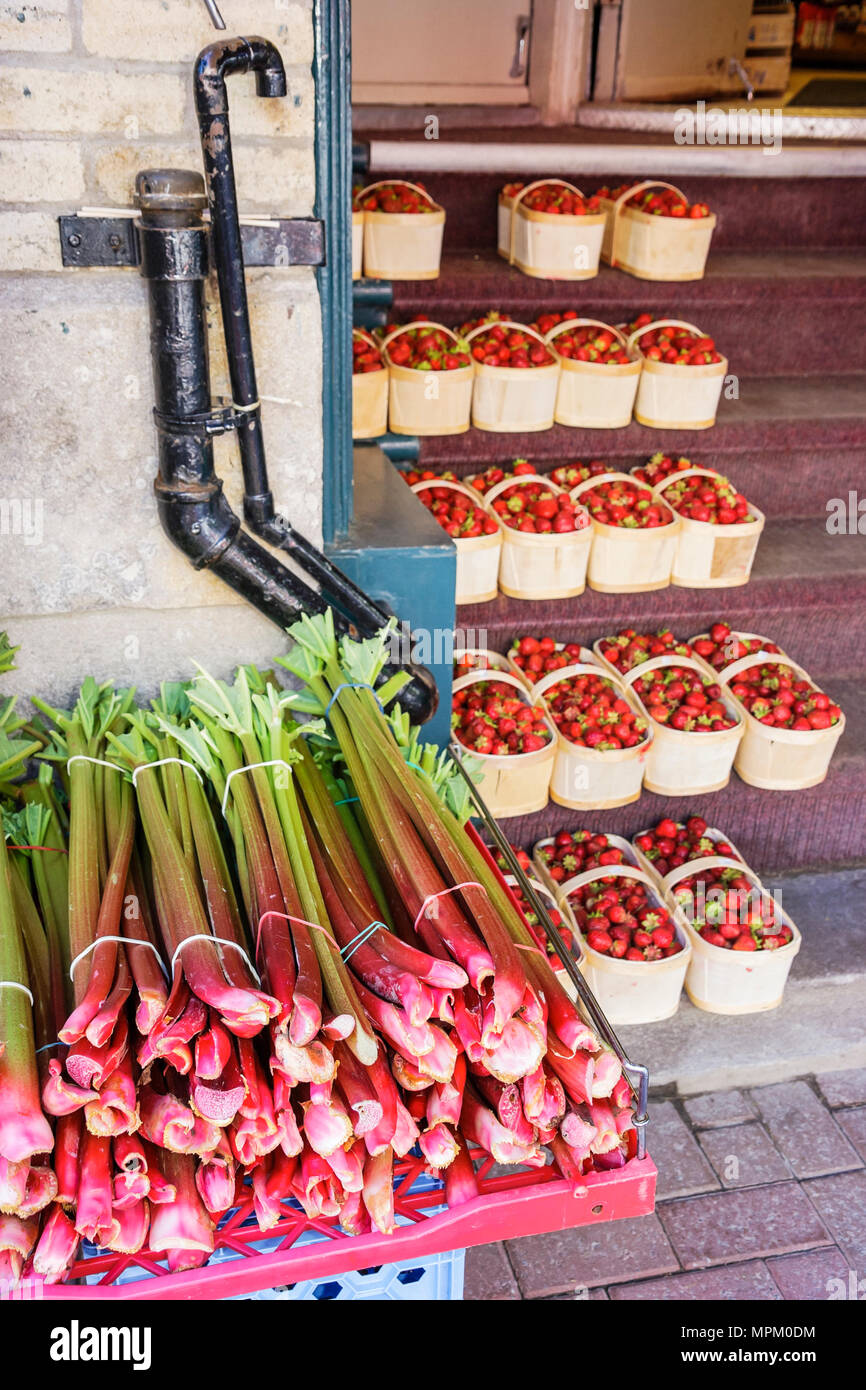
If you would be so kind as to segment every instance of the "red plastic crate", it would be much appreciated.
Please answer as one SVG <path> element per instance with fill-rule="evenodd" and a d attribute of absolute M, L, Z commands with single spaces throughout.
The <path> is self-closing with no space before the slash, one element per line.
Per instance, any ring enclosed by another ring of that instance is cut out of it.
<path fill-rule="evenodd" d="M 586 1195 L 576 1195 L 553 1167 L 492 1174 L 493 1161 L 488 1155 L 477 1174 L 482 1195 L 461 1207 L 427 1216 L 425 1208 L 442 1207 L 442 1190 L 425 1182 L 421 1190 L 413 1190 L 424 1173 L 424 1159 L 411 1156 L 395 1164 L 395 1212 L 409 1221 L 389 1235 L 346 1236 L 334 1220 L 309 1220 L 295 1203 L 284 1202 L 284 1214 L 277 1226 L 263 1235 L 252 1217 L 252 1199 L 247 1197 L 216 1233 L 216 1247 L 235 1250 L 240 1258 L 181 1273 L 169 1274 L 149 1250 L 126 1256 L 105 1251 L 77 1261 L 69 1276 L 74 1280 L 100 1273 L 100 1283 L 44 1286 L 45 1298 L 81 1300 L 221 1299 L 304 1280 L 320 1278 L 394 1261 L 413 1259 L 474 1245 L 646 1214 L 654 1207 L 656 1170 L 650 1158 L 633 1159 L 620 1169 L 586 1175 Z M 155 1276 L 118 1285 L 117 1277 L 136 1267 Z M 252 1248 L 253 1243 L 276 1239 L 281 1243 L 266 1255 Z M 326 1238 L 315 1244 L 296 1244 L 313 1231 Z"/>

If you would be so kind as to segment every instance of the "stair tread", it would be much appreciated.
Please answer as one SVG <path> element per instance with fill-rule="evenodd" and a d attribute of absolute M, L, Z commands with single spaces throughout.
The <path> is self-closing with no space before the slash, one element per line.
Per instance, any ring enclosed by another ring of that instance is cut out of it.
<path fill-rule="evenodd" d="M 525 433 L 497 433 L 472 429 L 461 435 L 436 436 L 421 440 L 420 455 L 423 465 L 479 470 L 489 462 L 523 458 L 564 461 L 575 458 L 632 452 L 640 460 L 661 448 L 689 456 L 701 450 L 705 456 L 730 452 L 860 446 L 866 441 L 866 373 L 845 373 L 836 375 L 740 376 L 738 399 L 720 401 L 716 426 L 707 431 L 654 429 L 634 422 L 618 430 L 588 430 L 556 425 L 547 430 Z"/>
<path fill-rule="evenodd" d="M 529 277 L 510 265 L 494 250 L 445 252 L 438 280 L 393 282 L 394 311 L 453 304 L 452 316 L 471 312 L 474 306 L 508 308 L 529 302 L 533 317 L 544 309 L 560 309 L 578 305 L 583 309 L 601 304 L 633 307 L 723 303 L 728 306 L 734 290 L 745 302 L 775 300 L 780 296 L 806 298 L 837 296 L 859 300 L 866 297 L 866 256 L 857 251 L 786 250 L 775 252 L 720 250 L 711 252 L 703 279 L 676 283 L 641 280 L 603 264 L 595 278 L 574 282 Z"/>

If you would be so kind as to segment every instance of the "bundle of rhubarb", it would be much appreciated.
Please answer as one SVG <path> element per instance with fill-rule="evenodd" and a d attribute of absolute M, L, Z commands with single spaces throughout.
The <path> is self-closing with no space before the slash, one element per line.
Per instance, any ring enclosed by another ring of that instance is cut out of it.
<path fill-rule="evenodd" d="M 0 836 L 0 1234 L 1 1272 L 61 1280 L 73 1266 L 80 1240 L 128 1255 L 146 1249 L 173 1271 L 196 1268 L 212 1253 L 221 1216 L 245 1201 L 265 1232 L 296 1202 L 311 1221 L 336 1220 L 349 1235 L 394 1229 L 393 1162 L 414 1148 L 444 1181 L 450 1205 L 476 1197 L 473 1157 L 543 1168 L 551 1153 L 567 1181 L 626 1163 L 633 1123 L 629 1089 L 616 1056 L 605 1048 L 560 985 L 489 857 L 467 830 L 468 790 L 447 755 L 420 744 L 398 707 L 384 714 L 406 677 L 377 686 L 387 653 L 388 632 L 371 642 L 336 641 L 330 614 L 294 626 L 292 650 L 280 662 L 304 688 L 289 692 L 253 668 L 241 668 L 230 685 L 201 672 L 188 685 L 167 685 L 148 710 L 135 707 L 131 693 L 87 681 L 70 713 L 38 704 L 51 726 L 0 766 L 29 820 L 13 821 L 14 852 Z M 21 782 L 22 760 L 41 749 L 47 766 L 36 784 Z M 68 921 L 55 897 L 68 867 Z M 57 762 L 62 805 L 56 805 L 49 763 Z M 60 849 L 68 804 L 68 862 Z"/>

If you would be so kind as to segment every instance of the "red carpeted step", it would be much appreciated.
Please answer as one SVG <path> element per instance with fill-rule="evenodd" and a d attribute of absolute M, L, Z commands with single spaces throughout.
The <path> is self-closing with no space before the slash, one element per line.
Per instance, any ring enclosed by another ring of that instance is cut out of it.
<path fill-rule="evenodd" d="M 591 642 L 626 627 L 653 631 L 664 624 L 685 640 L 703 630 L 715 619 L 726 619 L 745 630 L 757 632 L 775 641 L 806 669 L 848 676 L 863 671 L 866 661 L 866 541 L 859 535 L 831 536 L 818 522 L 770 522 L 762 536 L 749 585 L 728 589 L 688 589 L 673 586 L 649 593 L 605 594 L 588 589 L 579 597 L 529 602 L 501 595 L 490 603 L 460 606 L 457 612 L 458 628 L 477 637 L 471 644 L 505 650 L 513 637 L 530 633 L 550 633 L 561 640 Z"/>
<path fill-rule="evenodd" d="M 697 813 L 732 837 L 746 858 L 760 873 L 855 864 L 866 859 L 866 818 L 862 815 L 866 793 L 866 695 L 859 681 L 836 681 L 828 686 L 846 711 L 846 731 L 838 745 L 826 780 L 817 787 L 793 792 L 770 792 L 747 785 L 734 773 L 727 788 L 710 795 L 676 799 L 645 792 L 631 805 L 606 811 L 579 812 L 552 804 L 534 815 L 503 820 L 503 830 L 513 843 L 530 850 L 535 841 L 563 829 L 585 827 L 629 837 L 667 815 L 678 819 Z"/>
<path fill-rule="evenodd" d="M 858 252 L 787 251 L 749 254 L 739 251 L 712 251 L 703 280 L 675 284 L 643 281 L 603 265 L 595 278 L 573 283 L 530 278 L 509 265 L 484 241 L 477 250 L 444 256 L 438 280 L 394 282 L 393 318 L 400 322 L 430 316 L 452 327 L 497 307 L 522 323 L 532 321 L 542 312 L 576 308 L 582 315 L 619 324 L 644 311 L 692 322 L 713 336 L 729 360 L 731 372 L 762 375 L 813 374 L 860 366 L 855 354 L 846 356 L 845 345 L 860 342 L 866 320 L 866 256 Z"/>
<path fill-rule="evenodd" d="M 866 444 L 866 375 L 853 373 L 829 376 L 797 377 L 744 376 L 738 381 L 739 398 L 721 400 L 716 425 L 708 431 L 678 431 L 654 429 L 632 422 L 623 430 L 582 430 L 561 426 L 534 433 L 503 434 L 471 429 L 463 434 L 422 439 L 420 457 L 424 467 L 449 467 L 462 476 L 479 470 L 488 464 L 525 456 L 533 460 L 561 462 L 571 459 L 631 455 L 638 460 L 661 448 L 670 453 L 715 455 L 717 465 L 731 468 L 743 451 L 778 453 L 791 450 L 863 449 Z M 829 479 L 828 495 L 838 495 Z"/>
<path fill-rule="evenodd" d="M 855 178 L 767 178 L 711 177 L 685 173 L 681 179 L 667 177 L 665 181 L 678 184 L 692 201 L 706 201 L 718 218 L 713 240 L 714 250 L 735 248 L 755 252 L 800 248 L 825 248 L 833 250 L 866 247 L 866 180 Z M 474 251 L 495 246 L 497 197 L 502 185 L 511 179 L 530 182 L 537 176 L 521 172 L 515 154 L 515 168 L 508 178 L 500 174 L 431 173 L 420 176 L 430 192 L 446 209 L 445 245 L 446 251 Z M 569 180 L 588 194 L 606 184 L 618 185 L 628 180 L 631 171 L 617 167 L 612 154 L 610 175 L 572 176 Z M 378 171 L 370 178 L 383 179 L 390 174 Z M 557 174 L 553 167 L 545 173 Z"/>

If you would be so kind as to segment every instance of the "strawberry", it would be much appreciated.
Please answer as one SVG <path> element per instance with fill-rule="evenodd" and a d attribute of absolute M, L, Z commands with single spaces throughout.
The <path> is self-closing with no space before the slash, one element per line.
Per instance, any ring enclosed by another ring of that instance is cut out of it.
<path fill-rule="evenodd" d="M 511 756 L 538 751 L 550 743 L 552 736 L 541 707 L 528 704 L 512 686 L 493 677 L 456 692 L 453 697 L 452 728 L 455 737 L 471 751 L 482 755 Z"/>
<path fill-rule="evenodd" d="M 497 321 L 502 317 L 497 311 L 492 311 L 487 316 L 464 324 L 458 332 L 461 338 L 474 329 L 489 325 L 486 331 L 475 336 L 471 341 L 471 355 L 477 363 L 490 366 L 529 369 L 536 367 L 553 365 L 557 358 L 525 328 L 512 329 Z"/>
<path fill-rule="evenodd" d="M 841 708 L 809 680 L 798 675 L 790 666 L 780 663 L 760 663 L 742 672 L 731 682 L 731 689 L 753 717 L 767 724 L 800 731 L 831 728 L 842 718 Z"/>
<path fill-rule="evenodd" d="M 543 483 L 529 479 L 522 482 L 518 480 L 494 499 L 491 505 L 505 526 L 525 532 L 540 534 L 562 534 L 584 529 L 590 525 L 590 519 L 585 509 L 570 498 L 568 494 L 555 492 Z"/>
<path fill-rule="evenodd" d="M 587 198 L 554 181 L 542 184 L 527 195 L 522 201 L 522 205 L 533 211 L 554 215 L 571 216 L 582 216 L 598 213 L 599 201 L 597 194 Z M 512 182 L 505 185 L 502 190 L 502 195 L 507 198 L 514 198 L 526 185 L 522 183 Z"/>
<path fill-rule="evenodd" d="M 649 488 L 623 480 L 614 479 L 597 484 L 581 494 L 580 500 L 587 508 L 594 520 L 600 523 L 632 529 L 650 529 L 671 524 L 674 519 L 671 510 L 655 500 Z"/>
<path fill-rule="evenodd" d="M 711 625 L 708 636 L 695 639 L 692 645 L 695 652 L 716 669 L 720 671 L 729 664 L 759 650 L 764 650 L 774 654 L 782 655 L 781 649 L 774 643 L 760 637 L 748 638 L 742 634 L 733 630 L 729 622 L 718 621 Z"/>
<path fill-rule="evenodd" d="M 737 723 L 737 719 L 729 713 L 721 699 L 721 687 L 707 680 L 691 668 L 671 664 L 653 671 L 635 681 L 633 687 L 651 716 L 655 721 L 683 731 L 698 733 L 729 729 Z"/>
<path fill-rule="evenodd" d="M 560 644 L 552 637 L 538 638 L 531 636 L 515 638 L 512 642 L 508 655 L 512 662 L 520 668 L 524 678 L 528 683 L 533 684 L 543 676 L 551 672 L 579 662 L 581 658 L 581 646 L 576 643 Z"/>
<path fill-rule="evenodd" d="M 647 740 L 647 724 L 620 694 L 612 681 L 601 673 L 583 672 L 566 678 L 549 688 L 545 697 L 550 715 L 563 737 L 576 745 L 594 748 L 600 752 L 635 747 Z"/>
<path fill-rule="evenodd" d="M 697 219 L 708 217 L 710 213 L 708 206 L 703 202 L 690 204 L 678 193 L 672 189 L 645 189 L 628 199 L 625 205 L 653 215 Z M 627 191 L 630 185 L 624 184 L 614 188 L 605 185 L 596 192 L 596 198 L 615 201 Z"/>
<path fill-rule="evenodd" d="M 647 358 L 675 365 L 705 365 L 722 361 L 722 356 L 718 351 L 712 338 L 694 333 L 686 329 L 667 326 L 649 329 L 645 325 L 656 321 L 644 313 L 637 316 L 625 329 L 628 336 L 643 328 L 636 340 L 638 351 Z"/>
<path fill-rule="evenodd" d="M 716 866 L 702 869 L 681 881 L 674 889 L 675 898 L 703 939 L 712 945 L 725 949 L 750 952 L 779 949 L 790 942 L 794 936 L 789 926 L 776 921 L 777 905 L 774 898 L 756 886 L 749 876 L 733 867 Z"/>
<path fill-rule="evenodd" d="M 473 539 L 483 535 L 495 534 L 498 529 L 496 521 L 468 497 L 450 488 L 436 486 L 437 482 L 456 481 L 452 472 L 438 477 L 429 470 L 422 472 L 412 470 L 403 475 L 409 485 L 414 485 L 420 482 L 429 482 L 430 486 L 415 494 L 422 503 L 434 516 L 442 528 L 455 540 Z"/>
<path fill-rule="evenodd" d="M 653 633 L 638 634 L 633 628 L 624 628 L 615 635 L 603 639 L 602 656 L 619 671 L 624 673 L 652 657 L 669 654 L 689 657 L 693 649 L 686 643 L 677 641 L 670 629 L 662 628 Z"/>
<path fill-rule="evenodd" d="M 580 931 L 591 949 L 618 959 L 649 962 L 682 952 L 683 945 L 677 938 L 673 920 L 654 890 L 639 882 L 618 878 L 613 874 L 608 878 L 586 882 L 567 896 Z M 578 831 L 573 833 L 577 845 L 606 840 L 606 836 L 594 836 L 588 831 Z M 655 924 L 651 931 L 647 926 L 648 918 Z M 590 837 L 588 841 L 576 839 L 581 835 Z M 548 864 L 548 872 L 552 872 L 554 860 Z M 552 847 L 545 846 L 541 852 L 546 854 Z M 592 865 L 583 863 L 580 870 Z M 588 853 L 586 860 L 595 857 Z"/>
<path fill-rule="evenodd" d="M 357 210 L 393 213 L 428 214 L 436 210 L 433 201 L 417 191 L 419 189 L 426 191 L 423 184 L 418 183 L 414 189 L 407 184 L 399 181 L 389 181 L 378 188 L 372 189 L 361 198 L 362 189 L 355 189 L 353 195 L 353 208 Z"/>
<path fill-rule="evenodd" d="M 379 330 L 383 337 L 398 330 L 398 336 L 393 339 L 387 350 L 392 364 L 425 371 L 448 371 L 471 366 L 471 360 L 467 344 L 459 341 L 456 345 L 451 336 L 441 329 L 422 327 L 400 330 L 398 325 L 390 324 L 383 330 Z"/>
<path fill-rule="evenodd" d="M 666 501 L 675 511 L 691 519 L 717 525 L 727 525 L 756 520 L 745 497 L 737 491 L 727 478 L 716 474 L 711 478 L 693 477 L 679 481 L 674 478 L 670 483 L 661 485 L 660 490 Z"/>

